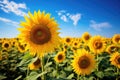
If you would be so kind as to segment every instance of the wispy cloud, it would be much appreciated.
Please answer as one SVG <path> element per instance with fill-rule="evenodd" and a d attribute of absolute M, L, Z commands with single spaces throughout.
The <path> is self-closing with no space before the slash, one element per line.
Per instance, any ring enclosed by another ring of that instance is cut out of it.
<path fill-rule="evenodd" d="M 23 16 L 28 14 L 22 10 L 26 10 L 27 8 L 25 3 L 16 3 L 13 1 L 5 0 L 1 0 L 0 3 L 0 9 L 7 13 L 11 12 L 19 16 Z"/>
<path fill-rule="evenodd" d="M 96 23 L 94 20 L 91 20 L 90 23 L 90 27 L 91 27 L 96 30 L 99 31 L 100 31 L 104 28 L 108 28 L 111 27 L 111 24 L 107 22 Z"/>
<path fill-rule="evenodd" d="M 0 21 L 1 21 L 8 24 L 13 25 L 13 26 L 18 27 L 19 23 L 6 18 L 0 17 Z"/>
<path fill-rule="evenodd" d="M 59 10 L 61 11 L 56 11 L 59 16 L 60 16 L 67 11 L 63 10 Z"/>
<path fill-rule="evenodd" d="M 62 15 L 61 18 L 64 22 L 68 22 L 68 20 L 66 16 L 64 15 Z"/>
<path fill-rule="evenodd" d="M 61 11 L 56 11 L 61 20 L 63 20 L 65 22 L 69 22 L 69 20 L 72 20 L 73 21 L 73 25 L 76 26 L 77 25 L 79 20 L 80 20 L 82 15 L 80 13 L 74 14 L 69 13 L 64 10 L 59 10 Z"/>
<path fill-rule="evenodd" d="M 79 13 L 77 14 L 71 15 L 69 16 L 72 21 L 73 21 L 73 25 L 75 25 L 76 26 L 78 22 L 81 18 L 81 14 Z"/>

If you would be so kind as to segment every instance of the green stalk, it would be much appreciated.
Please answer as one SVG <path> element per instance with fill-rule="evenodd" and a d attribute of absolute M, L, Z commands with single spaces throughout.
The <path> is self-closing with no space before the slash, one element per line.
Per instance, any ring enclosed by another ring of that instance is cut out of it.
<path fill-rule="evenodd" d="M 42 69 L 42 72 L 44 72 L 44 57 L 41 57 L 42 67 L 41 65 Z M 45 75 L 42 75 L 41 79 L 44 80 L 45 80 Z"/>
<path fill-rule="evenodd" d="M 117 68 L 117 75 L 119 75 L 119 68 Z"/>
<path fill-rule="evenodd" d="M 79 74 L 77 74 L 77 80 L 79 80 Z"/>
<path fill-rule="evenodd" d="M 98 72 L 99 70 L 99 64 L 97 64 L 97 70 Z M 99 60 L 98 59 L 99 58 L 97 53 L 97 63 L 98 63 Z"/>

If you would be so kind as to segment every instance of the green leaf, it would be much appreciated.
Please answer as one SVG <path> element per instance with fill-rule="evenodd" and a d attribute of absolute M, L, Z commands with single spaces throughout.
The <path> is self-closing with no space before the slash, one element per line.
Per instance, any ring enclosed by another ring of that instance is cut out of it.
<path fill-rule="evenodd" d="M 66 78 L 66 73 L 63 71 L 61 71 L 59 75 L 59 78 Z"/>
<path fill-rule="evenodd" d="M 19 80 L 23 77 L 22 76 L 23 75 L 18 76 L 15 80 Z"/>
<path fill-rule="evenodd" d="M 57 71 L 58 70 L 54 70 L 52 73 L 53 78 L 54 77 L 58 74 Z"/>
<path fill-rule="evenodd" d="M 72 79 L 74 76 L 73 72 L 72 74 L 71 74 L 66 78 L 68 79 Z"/>
<path fill-rule="evenodd" d="M 36 76 L 36 79 L 41 76 L 46 74 L 48 72 L 45 71 L 41 73 Z"/>
<path fill-rule="evenodd" d="M 93 80 L 96 79 L 92 76 L 90 76 L 88 80 Z"/>
<path fill-rule="evenodd" d="M 38 74 L 37 72 L 31 72 L 29 76 L 27 76 L 27 80 L 36 80 L 36 78 Z"/>
<path fill-rule="evenodd" d="M 72 67 L 70 66 L 63 68 L 67 71 L 72 71 Z"/>
<path fill-rule="evenodd" d="M 104 73 L 102 71 L 98 71 L 97 73 L 96 71 L 96 76 L 100 78 L 103 78 L 104 77 Z"/>
<path fill-rule="evenodd" d="M 114 71 L 114 68 L 112 67 L 105 69 L 105 71 Z"/>
<path fill-rule="evenodd" d="M 0 75 L 0 80 L 2 80 L 8 77 L 5 77 L 7 76 L 2 75 Z"/>
<path fill-rule="evenodd" d="M 45 64 L 44 68 L 45 68 L 49 67 L 52 63 L 53 62 L 48 62 L 50 63 Z"/>

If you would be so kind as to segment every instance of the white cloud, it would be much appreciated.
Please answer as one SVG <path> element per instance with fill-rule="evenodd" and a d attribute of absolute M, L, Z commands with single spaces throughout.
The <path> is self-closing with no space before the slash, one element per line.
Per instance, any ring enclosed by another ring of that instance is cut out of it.
<path fill-rule="evenodd" d="M 73 25 L 76 26 L 78 22 L 81 18 L 81 14 L 80 13 L 76 13 L 78 14 L 72 15 L 69 16 L 72 21 L 73 21 Z"/>
<path fill-rule="evenodd" d="M 78 22 L 81 18 L 81 14 L 80 13 L 74 14 L 69 13 L 64 10 L 59 10 L 61 11 L 56 11 L 61 20 L 63 20 L 65 22 L 69 22 L 69 20 L 72 20 L 73 22 L 74 27 L 75 26 L 79 23 Z"/>
<path fill-rule="evenodd" d="M 64 22 L 68 22 L 68 20 L 66 16 L 64 15 L 62 15 L 61 18 Z"/>
<path fill-rule="evenodd" d="M 1 9 L 5 12 L 7 13 L 12 12 L 17 15 L 22 16 L 27 15 L 27 13 L 22 10 L 26 10 L 27 8 L 25 3 L 16 3 L 13 1 L 3 0 L 1 1 L 0 2 L 0 9 Z"/>
<path fill-rule="evenodd" d="M 100 29 L 107 28 L 111 27 L 111 24 L 107 22 L 96 23 L 94 20 L 91 20 L 90 23 L 90 27 L 91 27 L 96 30 L 99 31 L 100 31 L 102 30 Z"/>
<path fill-rule="evenodd" d="M 1 21 L 8 24 L 13 25 L 13 26 L 18 27 L 19 23 L 6 18 L 0 17 L 0 21 Z"/>

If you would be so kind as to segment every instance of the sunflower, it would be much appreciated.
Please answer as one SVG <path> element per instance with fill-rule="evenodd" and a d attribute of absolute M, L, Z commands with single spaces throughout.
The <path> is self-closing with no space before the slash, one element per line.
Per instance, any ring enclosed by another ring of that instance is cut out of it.
<path fill-rule="evenodd" d="M 112 65 L 116 66 L 116 67 L 120 68 L 120 53 L 116 52 L 112 54 L 110 60 Z"/>
<path fill-rule="evenodd" d="M 26 21 L 27 22 L 21 22 L 21 24 L 20 25 L 24 27 L 18 29 L 21 33 L 17 36 L 20 38 L 20 42 L 24 43 L 22 44 L 27 44 L 26 48 L 27 47 L 29 50 L 30 48 L 30 52 L 32 55 L 36 55 L 40 57 L 44 56 L 46 52 L 47 53 L 53 51 L 54 49 L 55 48 L 59 46 L 60 40 L 61 38 L 59 36 L 59 32 L 56 32 L 59 30 L 58 25 L 54 19 L 55 18 L 50 18 L 50 14 L 49 13 L 45 14 L 45 12 L 40 12 L 40 10 L 37 12 L 35 11 L 33 16 L 29 11 L 28 13 L 29 17 L 27 16 L 24 17 Z"/>
<path fill-rule="evenodd" d="M 76 54 L 75 55 L 73 61 L 72 59 L 72 64 L 71 64 L 76 74 L 77 73 L 79 75 L 89 75 L 95 67 L 95 64 L 94 55 L 91 54 L 84 50 L 80 50 L 78 49 Z"/>
<path fill-rule="evenodd" d="M 71 45 L 73 39 L 71 37 L 67 37 L 63 39 L 65 44 L 69 46 Z"/>
<path fill-rule="evenodd" d="M 120 43 L 120 34 L 115 34 L 112 38 L 113 43 L 118 44 L 116 43 Z"/>
<path fill-rule="evenodd" d="M 2 44 L 2 48 L 6 49 L 10 49 L 11 47 L 11 45 L 9 41 L 5 40 Z"/>
<path fill-rule="evenodd" d="M 108 45 L 112 44 L 112 39 L 110 38 L 104 38 L 104 42 L 107 46 Z"/>
<path fill-rule="evenodd" d="M 28 66 L 30 70 L 38 70 L 41 66 L 41 62 L 39 58 L 37 58 L 35 62 L 34 60 L 34 62 L 29 64 Z"/>
<path fill-rule="evenodd" d="M 72 42 L 72 47 L 79 48 L 80 46 L 80 45 L 79 41 L 75 40 Z"/>
<path fill-rule="evenodd" d="M 119 47 L 117 45 L 113 44 L 111 45 L 109 45 L 106 49 L 106 53 L 107 51 L 110 55 L 111 54 L 115 52 L 118 51 Z"/>
<path fill-rule="evenodd" d="M 17 45 L 18 51 L 22 53 L 26 51 L 25 47 L 27 46 L 24 44 L 22 44 L 18 43 L 18 47 Z"/>
<path fill-rule="evenodd" d="M 16 38 L 14 38 L 10 40 L 12 46 L 15 47 L 17 42 Z"/>
<path fill-rule="evenodd" d="M 91 38 L 89 44 L 89 46 L 90 50 L 96 54 L 99 54 L 104 51 L 105 47 L 105 44 L 103 38 L 100 36 L 95 36 Z"/>
<path fill-rule="evenodd" d="M 55 55 L 54 60 L 58 63 L 60 63 L 64 61 L 65 57 L 65 53 L 63 52 L 58 52 L 56 56 Z"/>
<path fill-rule="evenodd" d="M 83 42 L 88 43 L 89 39 L 90 41 L 91 35 L 87 32 L 85 32 L 82 36 L 82 38 Z"/>

